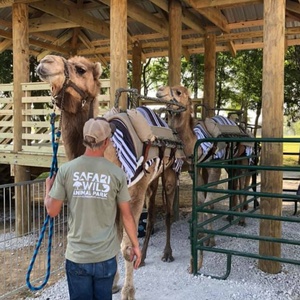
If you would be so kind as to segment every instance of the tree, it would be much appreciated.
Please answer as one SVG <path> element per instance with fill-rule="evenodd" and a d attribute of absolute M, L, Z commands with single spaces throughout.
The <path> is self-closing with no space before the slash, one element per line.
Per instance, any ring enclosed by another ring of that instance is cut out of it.
<path fill-rule="evenodd" d="M 218 107 L 223 107 L 229 104 L 231 108 L 239 109 L 245 112 L 243 122 L 248 123 L 248 118 L 247 114 L 248 110 L 252 110 L 256 112 L 255 123 L 255 128 L 258 128 L 258 122 L 261 112 L 262 86 L 262 61 L 263 57 L 261 48 L 255 50 L 245 51 L 241 51 L 237 53 L 236 57 L 233 58 L 229 53 L 219 53 L 217 60 L 217 66 L 216 83 L 217 87 L 216 91 Z M 255 129 L 254 136 L 256 133 Z"/>
<path fill-rule="evenodd" d="M 290 47 L 287 51 L 285 63 L 285 79 L 284 83 L 285 87 L 284 92 L 284 109 L 285 115 L 289 117 L 289 121 L 294 122 L 300 119 L 299 107 L 300 105 L 300 46 L 293 46 L 295 47 Z"/>

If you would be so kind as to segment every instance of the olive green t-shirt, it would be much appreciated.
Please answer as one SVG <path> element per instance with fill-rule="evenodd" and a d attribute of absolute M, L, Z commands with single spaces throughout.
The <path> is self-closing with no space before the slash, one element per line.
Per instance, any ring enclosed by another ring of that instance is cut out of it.
<path fill-rule="evenodd" d="M 68 239 L 66 253 L 66 258 L 76 263 L 94 263 L 104 261 L 116 256 L 120 248 L 120 241 L 117 235 L 117 229 L 115 223 L 118 203 L 130 200 L 125 174 L 123 170 L 103 157 L 90 157 L 84 155 L 62 165 L 59 169 L 56 178 L 49 194 L 51 197 L 68 202 Z"/>

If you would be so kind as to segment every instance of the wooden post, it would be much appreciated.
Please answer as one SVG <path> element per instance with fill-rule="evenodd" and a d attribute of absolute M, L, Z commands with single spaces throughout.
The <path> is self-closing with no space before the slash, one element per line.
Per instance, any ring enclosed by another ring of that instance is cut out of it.
<path fill-rule="evenodd" d="M 177 0 L 169 0 L 169 40 L 168 47 L 169 59 L 169 63 L 168 76 L 169 80 L 168 84 L 171 86 L 178 85 L 181 83 L 181 65 L 182 43 L 182 8 L 180 2 Z"/>
<path fill-rule="evenodd" d="M 212 117 L 216 113 L 211 109 L 215 107 L 215 86 L 216 52 L 216 36 L 213 34 L 206 34 L 204 41 L 205 46 L 204 47 L 205 51 L 204 58 L 204 81 L 203 102 L 204 108 L 202 111 L 202 117 L 203 121 L 206 117 Z"/>
<path fill-rule="evenodd" d="M 142 58 L 142 49 L 141 44 L 138 40 L 133 43 L 132 52 L 132 88 L 134 88 L 138 90 L 138 93 L 140 93 L 141 89 L 141 84 L 142 66 L 141 62 Z M 139 105 L 139 103 L 136 104 Z"/>
<path fill-rule="evenodd" d="M 110 0 L 110 38 L 111 74 L 110 88 L 111 106 L 113 106 L 115 101 L 115 93 L 118 88 L 127 88 L 127 0 Z M 119 100 L 119 107 L 123 110 L 127 109 L 127 95 L 123 93 Z"/>
<path fill-rule="evenodd" d="M 181 3 L 176 0 L 169 0 L 169 42 L 168 46 L 169 60 L 168 79 L 168 83 L 170 86 L 179 85 L 181 82 L 181 67 L 182 45 L 182 10 Z M 177 184 L 176 191 L 173 206 L 173 213 L 175 221 L 179 220 L 179 187 Z"/>
<path fill-rule="evenodd" d="M 13 93 L 14 91 L 13 100 L 14 107 L 13 112 L 13 135 L 14 139 L 13 148 L 14 152 L 22 151 L 22 122 L 24 118 L 22 115 L 22 110 L 24 107 L 22 104 L 22 98 L 23 94 L 22 90 L 21 83 L 29 81 L 29 46 L 28 23 L 28 8 L 27 4 L 18 3 L 20 4 L 12 4 L 12 17 L 13 39 L 13 78 L 14 84 Z M 23 189 L 22 194 L 20 186 L 15 190 L 16 214 L 16 234 L 19 236 L 28 233 L 30 227 L 28 218 L 29 214 L 29 204 L 30 200 L 27 192 Z M 18 165 L 14 165 L 13 169 L 15 182 L 20 182 L 30 180 L 30 171 L 28 167 Z"/>
<path fill-rule="evenodd" d="M 284 89 L 284 65 L 285 43 L 285 0 L 264 0 L 264 38 L 263 61 L 262 122 L 262 138 L 283 137 L 283 111 Z M 282 166 L 283 159 L 282 157 L 283 147 L 282 143 L 263 143 L 262 148 L 261 165 Z M 282 172 L 270 171 L 263 171 L 261 175 L 261 189 L 263 193 L 282 193 Z M 282 209 L 282 199 L 272 198 L 261 198 L 260 210 L 262 214 L 280 216 Z M 260 235 L 263 236 L 281 238 L 281 221 L 264 220 L 260 220 Z M 281 256 L 281 244 L 263 241 L 259 241 L 259 255 L 265 255 L 279 257 Z M 258 267 L 263 271 L 270 273 L 278 273 L 281 269 L 280 263 L 266 260 L 259 260 Z"/>

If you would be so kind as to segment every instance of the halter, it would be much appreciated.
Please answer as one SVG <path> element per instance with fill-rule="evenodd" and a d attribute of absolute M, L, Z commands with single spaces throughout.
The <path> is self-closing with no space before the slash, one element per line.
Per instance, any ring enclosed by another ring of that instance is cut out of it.
<path fill-rule="evenodd" d="M 69 87 L 73 88 L 81 97 L 82 99 L 82 107 L 84 107 L 84 106 L 87 101 L 89 97 L 89 95 L 85 92 L 80 89 L 70 78 L 69 71 L 66 60 L 62 58 L 64 65 L 64 73 L 65 79 L 62 87 L 60 91 L 54 96 L 52 96 L 52 103 L 56 105 L 57 105 L 57 99 L 61 98 L 61 110 L 63 111 L 64 98 L 66 89 Z"/>
<path fill-rule="evenodd" d="M 61 97 L 61 106 L 60 108 L 61 112 L 59 122 L 58 130 L 62 129 L 61 128 L 62 118 L 62 114 L 64 110 L 65 90 L 69 87 L 73 88 L 81 97 L 82 98 L 81 103 L 81 107 L 83 108 L 89 98 L 89 95 L 85 92 L 80 89 L 70 78 L 69 71 L 66 60 L 62 58 L 64 65 L 64 73 L 65 79 L 62 87 L 58 94 L 54 96 L 52 94 L 52 102 L 56 107 L 57 105 L 57 99 Z M 94 97 L 91 101 L 88 118 L 93 117 L 93 102 L 95 99 Z"/>

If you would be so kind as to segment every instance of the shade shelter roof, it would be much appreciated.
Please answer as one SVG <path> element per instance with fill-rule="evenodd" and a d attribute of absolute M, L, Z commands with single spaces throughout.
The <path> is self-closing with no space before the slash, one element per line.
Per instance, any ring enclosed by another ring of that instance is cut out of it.
<path fill-rule="evenodd" d="M 27 3 L 29 7 L 29 34 L 30 54 L 35 56 L 39 59 L 50 53 L 68 56 L 75 54 L 85 56 L 93 60 L 101 61 L 105 66 L 110 60 L 110 0 L 87 0 L 75 1 L 67 0 L 63 1 L 55 0 L 47 1 L 27 0 L 7 0 L 0 2 L 0 52 L 12 48 L 12 4 L 17 3 Z M 251 0 L 181 0 L 182 10 L 182 54 L 188 58 L 191 54 L 204 53 L 204 37 L 208 34 L 216 34 L 216 51 L 230 51 L 233 55 L 239 50 L 263 48 L 263 20 L 264 16 L 263 1 Z M 168 56 L 169 22 L 169 2 L 165 0 L 127 0 L 127 13 L 128 17 L 127 26 L 128 60 L 132 58 L 132 46 L 135 41 L 139 41 L 142 48 L 142 59 L 153 57 Z M 300 44 L 300 3 L 296 0 L 286 0 L 286 46 Z"/>

